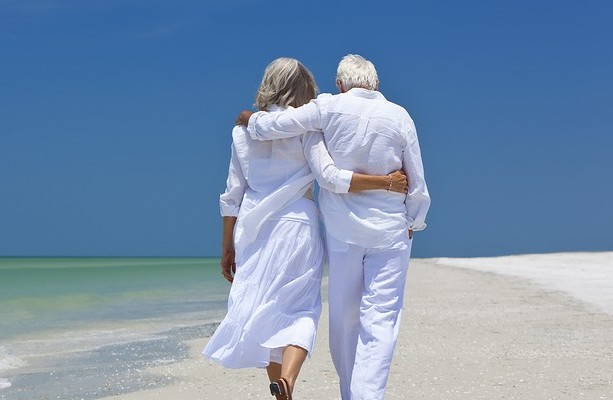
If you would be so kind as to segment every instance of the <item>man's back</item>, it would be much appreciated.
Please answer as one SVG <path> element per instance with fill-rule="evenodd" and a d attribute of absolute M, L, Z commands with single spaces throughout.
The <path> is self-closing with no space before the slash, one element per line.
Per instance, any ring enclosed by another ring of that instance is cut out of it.
<path fill-rule="evenodd" d="M 408 113 L 401 107 L 386 100 L 380 92 L 356 88 L 345 93 L 334 95 L 320 95 L 317 100 L 321 116 L 321 126 L 328 149 L 336 165 L 341 168 L 369 174 L 384 175 L 403 168 L 403 154 L 409 140 L 408 133 L 413 124 Z M 320 205 L 327 231 L 334 236 L 355 244 L 371 247 L 387 246 L 392 238 L 406 232 L 407 226 L 405 195 L 379 190 L 347 194 L 336 194 L 322 189 L 320 193 Z"/>
<path fill-rule="evenodd" d="M 353 89 L 348 92 L 337 95 L 321 95 L 318 99 L 322 116 L 322 128 L 328 149 L 338 167 L 370 174 L 384 175 L 402 168 L 402 153 L 407 143 L 407 128 L 412 122 L 407 112 L 401 107 L 386 100 L 380 92 L 361 89 Z"/>

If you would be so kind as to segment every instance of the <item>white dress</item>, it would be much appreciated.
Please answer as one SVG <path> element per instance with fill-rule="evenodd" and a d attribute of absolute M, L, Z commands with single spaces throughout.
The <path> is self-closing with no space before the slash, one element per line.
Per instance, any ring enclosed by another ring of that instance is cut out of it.
<path fill-rule="evenodd" d="M 296 344 L 311 353 L 314 344 L 321 307 L 320 287 L 324 257 L 324 248 L 319 228 L 318 210 L 310 195 L 314 177 L 318 178 L 320 185 L 334 191 L 347 192 L 352 175 L 351 171 L 336 169 L 326 149 L 321 134 L 315 133 L 288 139 L 269 141 L 253 141 L 242 126 L 233 129 L 233 145 L 226 192 L 219 197 L 222 215 L 238 216 L 234 234 L 237 268 L 229 296 L 227 314 L 203 351 L 203 355 L 224 366 L 231 368 L 266 367 L 271 361 L 281 363 L 282 348 Z"/>

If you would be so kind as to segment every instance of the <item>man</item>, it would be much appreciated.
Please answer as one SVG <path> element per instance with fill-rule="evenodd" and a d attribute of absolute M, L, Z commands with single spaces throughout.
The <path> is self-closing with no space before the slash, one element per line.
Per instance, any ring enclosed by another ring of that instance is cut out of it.
<path fill-rule="evenodd" d="M 382 190 L 358 193 L 336 194 L 324 189 L 320 190 L 320 206 L 325 226 L 329 260 L 330 351 L 340 380 L 342 400 L 375 400 L 383 398 L 399 327 L 406 277 L 410 256 L 413 232 L 426 228 L 425 219 L 430 203 L 415 126 L 405 109 L 387 100 L 378 90 L 379 81 L 373 64 L 360 56 L 349 54 L 339 62 L 336 85 L 341 93 L 336 95 L 324 94 L 302 107 L 273 114 L 243 112 L 237 122 L 247 125 L 252 139 L 265 140 L 293 137 L 311 131 L 322 131 L 330 154 L 339 168 L 370 174 L 384 175 L 401 168 L 408 175 L 409 189 L 407 195 Z"/>

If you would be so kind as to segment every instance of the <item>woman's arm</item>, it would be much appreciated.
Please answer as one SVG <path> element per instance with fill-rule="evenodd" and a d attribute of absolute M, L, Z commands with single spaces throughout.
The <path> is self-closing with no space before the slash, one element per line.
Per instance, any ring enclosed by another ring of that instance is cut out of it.
<path fill-rule="evenodd" d="M 352 176 L 349 192 L 357 192 L 367 190 L 381 189 L 401 193 L 407 193 L 408 189 L 408 181 L 407 177 L 403 171 L 394 171 L 393 173 L 386 175 L 367 175 L 354 172 Z"/>
<path fill-rule="evenodd" d="M 238 217 L 230 216 L 224 216 L 223 219 L 222 236 L 221 265 L 222 273 L 225 279 L 232 283 L 233 281 L 233 277 L 236 271 L 235 254 L 233 236 L 234 227 Z"/>
<path fill-rule="evenodd" d="M 238 216 L 239 211 L 245 191 L 248 185 L 236 153 L 235 145 L 233 142 L 231 149 L 231 157 L 226 184 L 225 192 L 221 194 L 219 202 L 220 206 L 220 211 L 222 216 Z M 242 128 L 234 128 L 238 130 Z"/>
<path fill-rule="evenodd" d="M 224 278 L 231 283 L 233 282 L 233 276 L 236 270 L 233 234 L 237 218 L 245 191 L 247 187 L 247 182 L 237 156 L 234 142 L 232 148 L 231 158 L 225 192 L 220 195 L 220 210 L 223 218 L 221 252 L 221 268 Z"/>
<path fill-rule="evenodd" d="M 323 139 L 323 135 L 319 132 L 309 132 L 302 137 L 304 151 L 308 164 L 321 187 L 336 193 L 357 192 L 367 190 L 385 190 L 403 193 L 407 192 L 408 183 L 406 175 L 400 170 L 388 175 L 368 175 L 337 168 L 332 159 L 326 147 Z"/>

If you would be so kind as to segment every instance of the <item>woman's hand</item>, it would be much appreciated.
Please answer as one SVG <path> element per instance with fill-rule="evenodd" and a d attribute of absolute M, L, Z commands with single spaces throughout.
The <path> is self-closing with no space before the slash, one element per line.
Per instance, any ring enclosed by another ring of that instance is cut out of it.
<path fill-rule="evenodd" d="M 235 252 L 233 247 L 226 248 L 222 248 L 221 262 L 221 266 L 222 274 L 226 280 L 232 283 L 234 278 L 234 274 L 236 273 Z"/>
<path fill-rule="evenodd" d="M 225 279 L 232 283 L 236 272 L 235 253 L 233 237 L 233 233 L 237 218 L 233 216 L 224 216 L 222 224 L 221 259 L 221 272 Z"/>
<path fill-rule="evenodd" d="M 388 191 L 391 191 L 401 193 L 408 193 L 408 178 L 403 170 L 398 170 L 393 172 L 388 175 L 389 180 L 389 184 Z"/>

